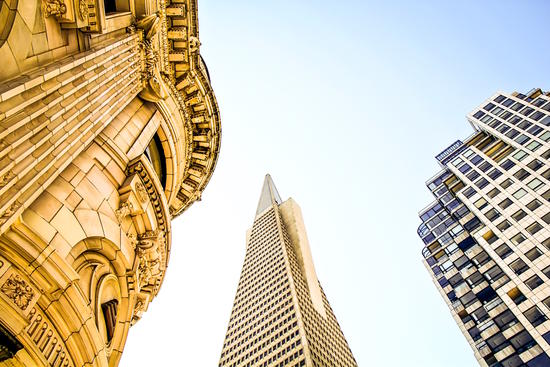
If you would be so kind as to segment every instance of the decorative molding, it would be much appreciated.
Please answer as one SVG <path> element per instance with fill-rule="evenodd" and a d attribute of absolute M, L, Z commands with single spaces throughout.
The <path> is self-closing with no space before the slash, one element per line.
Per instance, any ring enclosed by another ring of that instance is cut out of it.
<path fill-rule="evenodd" d="M 22 310 L 25 311 L 29 305 L 35 295 L 33 288 L 17 274 L 12 273 L 0 288 L 0 291 L 6 295 L 10 299 Z"/>
<path fill-rule="evenodd" d="M 29 314 L 30 323 L 26 329 L 26 331 L 32 341 L 33 341 L 49 363 L 50 366 L 54 366 L 73 367 L 74 365 L 68 352 L 63 340 L 52 326 L 50 321 L 36 308 L 32 308 Z"/>

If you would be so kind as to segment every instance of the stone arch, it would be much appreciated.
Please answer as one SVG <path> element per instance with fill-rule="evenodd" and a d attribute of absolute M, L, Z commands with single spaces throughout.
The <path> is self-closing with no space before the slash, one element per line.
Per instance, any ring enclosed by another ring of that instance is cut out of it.
<path fill-rule="evenodd" d="M 79 285 L 80 291 L 89 303 L 97 331 L 104 344 L 106 354 L 110 364 L 120 358 L 119 351 L 123 350 L 132 317 L 131 303 L 128 299 L 131 297 L 128 286 L 127 275 L 132 268 L 132 264 L 126 258 L 116 244 L 106 238 L 92 237 L 83 240 L 76 244 L 67 258 L 74 258 L 72 266 L 79 275 Z"/>
<path fill-rule="evenodd" d="M 6 19 L 0 22 L 0 48 L 7 40 L 9 34 L 13 26 L 17 12 L 18 0 L 0 0 L 0 14 L 7 14 Z"/>

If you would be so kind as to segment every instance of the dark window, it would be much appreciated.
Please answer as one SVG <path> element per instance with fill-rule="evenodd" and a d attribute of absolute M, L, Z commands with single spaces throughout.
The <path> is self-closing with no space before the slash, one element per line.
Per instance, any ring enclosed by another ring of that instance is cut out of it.
<path fill-rule="evenodd" d="M 515 176 L 518 180 L 522 180 L 524 179 L 530 175 L 528 171 L 522 168 L 515 173 L 514 174 L 514 178 Z"/>
<path fill-rule="evenodd" d="M 473 118 L 479 119 L 485 115 L 485 113 L 481 111 L 476 112 L 473 116 L 475 117 Z"/>
<path fill-rule="evenodd" d="M 504 181 L 500 183 L 500 186 L 505 189 L 513 184 L 515 182 L 511 179 L 508 179 L 504 180 Z"/>
<path fill-rule="evenodd" d="M 543 163 L 539 161 L 536 159 L 535 159 L 527 165 L 530 168 L 534 171 L 536 171 L 543 166 Z"/>
<path fill-rule="evenodd" d="M 502 209 L 504 209 L 510 206 L 514 202 L 511 199 L 507 198 L 498 204 Z"/>
<path fill-rule="evenodd" d="M 524 315 L 529 321 L 535 327 L 541 324 L 548 319 L 547 318 L 539 309 L 537 309 L 539 308 L 535 306 L 531 308 L 524 312 Z"/>
<path fill-rule="evenodd" d="M 511 227 L 510 223 L 506 220 L 504 220 L 496 226 L 501 231 L 503 231 Z"/>
<path fill-rule="evenodd" d="M 485 106 L 484 107 L 484 108 L 486 111 L 490 111 L 496 106 L 494 105 L 496 104 L 490 103 Z"/>
<path fill-rule="evenodd" d="M 164 189 L 166 186 L 166 161 L 163 148 L 162 143 L 158 134 L 155 134 L 153 138 L 146 149 L 144 153 L 151 163 L 155 172 L 157 175 Z"/>
<path fill-rule="evenodd" d="M 485 161 L 484 163 L 483 161 L 483 163 L 479 165 L 479 169 L 484 172 L 488 171 L 492 166 L 490 163 Z"/>
<path fill-rule="evenodd" d="M 493 209 L 488 210 L 485 214 L 485 215 L 490 221 L 494 221 L 496 219 L 500 216 L 500 214 L 497 210 L 493 208 Z"/>
<path fill-rule="evenodd" d="M 509 265 L 512 270 L 518 275 L 522 274 L 524 272 L 529 269 L 529 268 L 522 259 L 517 259 Z"/>
<path fill-rule="evenodd" d="M 475 184 L 479 189 L 483 189 L 485 187 L 489 184 L 488 180 L 484 179 L 486 178 L 482 178 L 475 182 Z"/>
<path fill-rule="evenodd" d="M 539 286 L 544 283 L 542 279 L 537 275 L 534 275 L 525 281 L 525 284 L 532 290 L 536 289 Z"/>
<path fill-rule="evenodd" d="M 526 205 L 529 210 L 533 211 L 535 210 L 542 205 L 541 202 L 536 199 L 535 199 Z"/>
<path fill-rule="evenodd" d="M 114 334 L 116 323 L 117 312 L 118 300 L 114 299 L 109 301 L 102 304 L 101 306 L 103 313 L 106 328 L 107 336 L 107 341 L 110 342 Z"/>
<path fill-rule="evenodd" d="M 506 159 L 500 166 L 505 170 L 507 171 L 514 166 L 515 166 L 515 163 L 509 159 Z"/>
<path fill-rule="evenodd" d="M 522 219 L 528 214 L 521 209 L 520 209 L 512 215 L 512 218 L 517 221 L 519 222 Z"/>
<path fill-rule="evenodd" d="M 503 259 L 504 259 L 513 253 L 513 252 L 508 245 L 504 244 L 501 245 L 495 249 L 495 252 Z"/>

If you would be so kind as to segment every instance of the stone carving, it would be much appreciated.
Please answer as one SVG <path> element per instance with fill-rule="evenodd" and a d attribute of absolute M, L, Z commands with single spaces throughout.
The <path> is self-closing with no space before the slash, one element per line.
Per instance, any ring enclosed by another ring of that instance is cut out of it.
<path fill-rule="evenodd" d="M 115 211 L 115 215 L 119 223 L 120 225 L 125 217 L 130 215 L 133 210 L 133 206 L 130 202 L 126 201 L 125 202 L 121 202 L 119 208 Z"/>
<path fill-rule="evenodd" d="M 135 27 L 143 32 L 143 38 L 140 43 L 144 62 L 142 74 L 143 85 L 144 87 L 140 94 L 143 99 L 152 102 L 157 102 L 167 97 L 160 72 L 160 59 L 158 51 L 158 41 L 155 37 L 161 25 L 159 12 L 140 19 L 136 24 Z"/>
<path fill-rule="evenodd" d="M 63 1 L 64 0 L 46 0 L 44 4 L 44 11 L 45 17 L 54 16 L 60 16 L 66 14 L 67 10 L 67 8 Z"/>
<path fill-rule="evenodd" d="M 22 310 L 26 310 L 34 296 L 34 291 L 20 276 L 16 274 L 12 274 L 1 287 L 0 290 L 3 293 L 9 298 Z"/>
<path fill-rule="evenodd" d="M 147 191 L 142 183 L 138 181 L 135 186 L 137 196 L 139 200 L 143 203 L 145 203 L 148 199 L 148 195 Z"/>
<path fill-rule="evenodd" d="M 88 18 L 88 7 L 87 0 L 79 0 L 78 13 L 79 18 L 84 21 L 85 20 Z"/>
<path fill-rule="evenodd" d="M 163 260 L 163 255 L 165 243 L 164 232 L 159 230 L 155 230 L 153 231 L 148 231 L 138 237 L 138 242 L 136 250 L 136 253 L 139 259 L 137 274 L 138 282 L 140 289 L 152 283 L 162 274 Z"/>
<path fill-rule="evenodd" d="M 16 200 L 17 201 L 14 201 L 2 215 L 0 218 L 0 225 L 2 225 L 6 222 L 7 222 L 10 217 L 14 214 L 21 205 L 21 203 Z"/>
<path fill-rule="evenodd" d="M 0 188 L 1 188 L 7 185 L 10 180 L 15 176 L 13 172 L 14 171 L 9 170 L 9 171 L 4 174 L 5 175 L 0 176 Z"/>
<path fill-rule="evenodd" d="M 190 53 L 193 54 L 198 53 L 201 44 L 198 38 L 199 37 L 191 36 L 189 38 L 189 45 Z"/>

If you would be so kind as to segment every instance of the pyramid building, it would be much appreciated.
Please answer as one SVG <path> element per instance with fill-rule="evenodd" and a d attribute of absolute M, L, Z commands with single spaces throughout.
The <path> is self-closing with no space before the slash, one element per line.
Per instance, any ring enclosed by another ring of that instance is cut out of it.
<path fill-rule="evenodd" d="M 246 254 L 219 365 L 221 367 L 252 366 L 358 366 L 354 358 L 320 284 L 317 278 L 300 209 L 296 202 L 290 198 L 283 203 L 271 178 L 267 174 L 262 190 L 253 226 L 248 230 Z"/>

